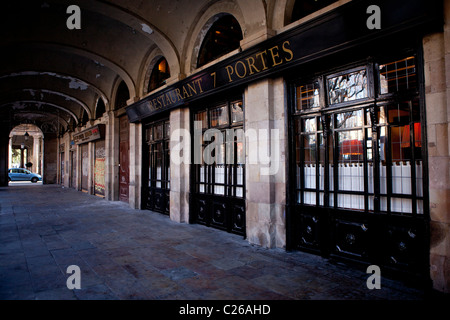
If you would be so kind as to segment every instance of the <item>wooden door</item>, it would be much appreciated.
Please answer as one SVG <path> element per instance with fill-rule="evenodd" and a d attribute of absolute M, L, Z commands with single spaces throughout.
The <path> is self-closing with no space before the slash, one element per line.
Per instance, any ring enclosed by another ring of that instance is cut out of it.
<path fill-rule="evenodd" d="M 60 184 L 63 185 L 64 185 L 65 171 L 65 153 L 63 152 L 61 153 L 60 154 L 60 160 L 61 166 L 60 171 L 61 169 L 60 180 Z"/>
<path fill-rule="evenodd" d="M 70 186 L 71 188 L 75 188 L 76 186 L 76 169 L 77 155 L 76 151 L 71 151 L 70 153 L 71 169 L 70 182 Z"/>
<path fill-rule="evenodd" d="M 105 190 L 106 186 L 105 179 L 105 162 L 106 158 L 105 145 L 105 140 L 100 140 L 95 143 L 95 149 L 94 172 L 94 194 L 100 196 L 105 196 Z"/>
<path fill-rule="evenodd" d="M 81 165 L 81 190 L 87 192 L 88 192 L 89 169 L 89 161 L 88 144 L 83 144 L 81 147 L 81 154 L 82 158 Z"/>
<path fill-rule="evenodd" d="M 127 116 L 122 116 L 119 120 L 119 197 L 120 201 L 129 202 L 129 124 Z"/>

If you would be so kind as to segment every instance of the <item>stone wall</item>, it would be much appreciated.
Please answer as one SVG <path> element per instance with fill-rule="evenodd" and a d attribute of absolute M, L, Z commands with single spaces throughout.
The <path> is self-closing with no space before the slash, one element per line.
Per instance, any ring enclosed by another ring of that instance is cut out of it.
<path fill-rule="evenodd" d="M 444 14 L 447 19 L 443 32 L 430 35 L 423 39 L 424 56 L 425 68 L 426 113 L 427 123 L 428 146 L 430 213 L 431 218 L 430 227 L 431 236 L 430 243 L 430 273 L 434 289 L 450 293 L 450 168 L 450 142 L 449 138 L 450 130 L 450 27 L 448 21 L 450 17 L 450 5 L 448 0 L 445 4 Z"/>
<path fill-rule="evenodd" d="M 44 167 L 43 184 L 53 184 L 57 183 L 58 165 L 59 152 L 58 151 L 58 140 L 56 134 L 46 133 L 44 139 Z"/>
<path fill-rule="evenodd" d="M 171 157 L 170 169 L 170 216 L 171 220 L 181 223 L 189 223 L 189 195 L 190 185 L 189 181 L 190 171 L 190 154 L 191 140 L 186 141 L 185 148 L 178 154 L 180 158 L 186 159 L 186 162 L 178 163 L 173 161 L 173 157 Z M 172 149 L 177 145 L 181 146 L 182 140 L 177 138 L 173 133 L 179 130 L 186 130 L 186 132 L 190 132 L 190 113 L 188 108 L 174 110 L 170 114 L 170 133 L 171 139 L 170 143 L 171 153 L 179 151 Z M 189 151 L 189 155 L 185 153 Z"/>
<path fill-rule="evenodd" d="M 286 246 L 285 203 L 285 152 L 284 148 L 285 144 L 284 105 L 284 88 L 283 79 L 266 79 L 249 85 L 245 93 L 245 131 L 247 135 L 252 129 L 259 133 L 257 137 L 247 136 L 246 155 L 246 214 L 247 238 L 250 243 L 270 248 Z M 270 163 L 266 164 L 263 158 L 265 146 L 268 151 L 268 155 L 273 156 L 278 151 L 278 157 L 272 157 Z M 254 163 L 250 157 L 258 154 L 258 162 Z M 263 132 L 270 132 L 270 135 L 263 136 Z"/>

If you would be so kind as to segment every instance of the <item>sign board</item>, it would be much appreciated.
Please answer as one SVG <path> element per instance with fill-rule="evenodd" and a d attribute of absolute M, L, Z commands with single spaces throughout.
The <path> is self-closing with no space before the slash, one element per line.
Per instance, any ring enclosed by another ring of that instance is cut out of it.
<path fill-rule="evenodd" d="M 104 138 L 105 132 L 105 125 L 103 124 L 99 124 L 97 125 L 92 127 L 79 133 L 77 133 L 73 135 L 73 139 L 74 143 L 78 145 Z"/>
<path fill-rule="evenodd" d="M 439 10 L 443 6 L 437 1 L 413 0 L 363 0 L 352 1 L 301 25 L 278 35 L 199 72 L 137 102 L 127 107 L 126 111 L 130 122 L 134 123 L 154 115 L 189 103 L 198 99 L 266 77 L 279 75 L 285 70 L 345 49 L 350 49 L 378 38 L 389 36 L 400 31 L 415 30 L 426 32 L 428 28 L 436 28 L 442 25 L 442 15 Z M 379 6 L 381 13 L 381 29 L 369 29 L 366 22 L 370 17 L 366 10 L 373 5 Z"/>

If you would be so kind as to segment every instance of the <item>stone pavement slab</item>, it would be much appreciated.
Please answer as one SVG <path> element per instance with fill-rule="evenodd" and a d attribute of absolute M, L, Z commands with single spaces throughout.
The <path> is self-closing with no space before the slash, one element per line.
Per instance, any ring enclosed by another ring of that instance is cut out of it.
<path fill-rule="evenodd" d="M 242 237 L 199 225 L 179 224 L 172 221 L 166 216 L 149 211 L 133 210 L 125 203 L 109 201 L 55 185 L 0 187 L 0 299 L 5 300 L 390 300 L 422 300 L 426 296 L 422 290 L 408 286 L 402 282 L 382 278 L 382 290 L 369 290 L 366 285 L 368 275 L 361 270 L 302 252 L 287 252 L 281 249 L 266 249 L 251 245 Z M 79 265 L 81 273 L 81 289 L 68 289 L 66 282 L 71 275 L 66 272 L 69 265 Z"/>

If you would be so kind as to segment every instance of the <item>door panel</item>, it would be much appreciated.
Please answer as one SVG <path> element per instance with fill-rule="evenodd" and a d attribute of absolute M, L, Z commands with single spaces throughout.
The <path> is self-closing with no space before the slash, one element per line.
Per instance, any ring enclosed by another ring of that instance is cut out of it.
<path fill-rule="evenodd" d="M 245 234 L 245 230 L 246 226 L 245 221 L 245 203 L 242 202 L 244 201 L 232 201 L 232 217 L 231 215 L 232 231 L 234 233 L 241 234 Z"/>
<path fill-rule="evenodd" d="M 127 116 L 122 116 L 119 120 L 119 183 L 119 197 L 120 201 L 127 202 L 129 201 L 129 124 Z"/>
<path fill-rule="evenodd" d="M 412 145 L 411 141 L 417 140 L 415 134 L 385 127 L 377 128 L 372 127 L 369 109 L 362 109 L 343 112 L 336 112 L 318 116 L 299 117 L 295 121 L 295 158 L 294 171 L 296 175 L 294 195 L 295 203 L 291 220 L 294 225 L 294 245 L 300 249 L 338 258 L 367 263 L 374 263 L 384 267 L 413 273 L 418 272 L 426 259 L 424 241 L 426 231 L 421 208 L 422 198 L 422 162 L 420 156 L 406 153 L 404 149 Z M 402 126 L 414 130 L 415 123 L 408 124 L 407 120 Z M 383 143 L 382 145 L 376 133 L 381 133 Z M 416 167 L 411 166 L 412 159 L 416 161 Z M 418 209 L 412 208 L 415 202 Z M 379 150 L 374 148 L 380 146 Z"/>
<path fill-rule="evenodd" d="M 369 255 L 370 245 L 370 224 L 366 221 L 345 220 L 340 218 L 334 220 L 334 224 L 332 227 L 333 231 L 332 246 L 333 254 L 357 259 L 363 261 L 367 259 Z"/>
<path fill-rule="evenodd" d="M 200 124 L 203 136 L 198 136 L 201 147 L 200 159 L 192 164 L 191 187 L 192 193 L 190 201 L 192 216 L 192 221 L 201 224 L 229 232 L 245 236 L 246 232 L 245 215 L 245 164 L 243 128 L 243 102 L 238 99 L 194 112 L 193 117 L 196 127 Z M 210 145 L 211 139 L 223 142 Z M 208 129 L 216 128 L 213 135 Z M 193 155 L 194 159 L 198 155 Z"/>
<path fill-rule="evenodd" d="M 120 160 L 119 175 L 120 201 L 128 202 L 129 198 L 129 142 L 125 141 L 120 143 L 120 147 L 119 162 Z"/>
<path fill-rule="evenodd" d="M 228 220 L 229 218 L 228 207 L 225 201 L 224 201 L 217 200 L 212 202 L 211 223 L 212 226 L 219 229 L 226 230 L 227 230 Z"/>
<path fill-rule="evenodd" d="M 81 144 L 81 153 L 82 157 L 81 166 L 81 190 L 85 191 L 86 192 L 88 191 L 88 187 L 89 167 L 89 161 L 88 146 L 87 144 L 83 144 L 82 146 Z"/>
<path fill-rule="evenodd" d="M 143 173 L 143 179 L 148 181 L 144 182 L 143 193 L 147 195 L 143 205 L 146 209 L 159 212 L 168 215 L 170 214 L 170 149 L 169 145 L 170 129 L 170 122 L 166 120 L 146 125 L 144 133 L 147 143 L 143 151 L 145 155 L 144 163 L 147 163 L 147 171 Z M 148 177 L 146 175 L 148 171 Z"/>
<path fill-rule="evenodd" d="M 95 152 L 94 175 L 94 194 L 101 196 L 105 196 L 105 167 L 106 154 L 105 151 L 105 140 L 100 140 L 95 143 Z"/>
<path fill-rule="evenodd" d="M 70 186 L 71 188 L 75 188 L 76 186 L 76 168 L 77 158 L 77 154 L 75 151 L 71 151 L 70 153 L 71 161 L 71 169 L 70 182 Z"/>
<path fill-rule="evenodd" d="M 320 222 L 321 218 L 318 214 L 312 214 L 304 213 L 305 209 L 301 209 L 302 214 L 299 215 L 298 227 L 298 231 L 299 237 L 298 242 L 301 247 L 319 252 L 321 247 L 320 235 L 322 234 L 320 226 Z"/>
<path fill-rule="evenodd" d="M 61 165 L 60 169 L 61 171 L 60 180 L 61 178 L 60 184 L 64 185 L 65 173 L 65 153 L 60 153 L 60 161 Z"/>

